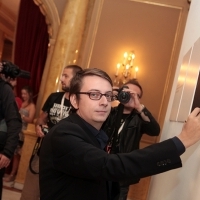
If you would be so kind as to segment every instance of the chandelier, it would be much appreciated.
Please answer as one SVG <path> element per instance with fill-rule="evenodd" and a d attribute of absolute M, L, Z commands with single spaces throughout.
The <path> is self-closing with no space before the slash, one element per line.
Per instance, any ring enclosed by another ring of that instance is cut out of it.
<path fill-rule="evenodd" d="M 122 84 L 123 84 L 129 80 L 133 78 L 137 78 L 137 74 L 139 69 L 138 66 L 136 66 L 134 67 L 134 63 L 135 55 L 133 51 L 129 52 L 125 52 L 123 57 L 123 61 L 122 62 L 117 64 L 116 69 L 114 83 L 114 85 L 118 86 Z M 132 69 L 134 68 L 134 70 Z"/>

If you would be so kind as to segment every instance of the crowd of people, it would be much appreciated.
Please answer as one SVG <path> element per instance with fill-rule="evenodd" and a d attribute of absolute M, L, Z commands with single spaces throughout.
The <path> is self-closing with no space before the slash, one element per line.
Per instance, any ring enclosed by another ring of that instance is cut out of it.
<path fill-rule="evenodd" d="M 141 102 L 143 91 L 142 87 L 136 79 L 132 79 L 128 81 L 123 85 L 123 89 L 117 89 L 114 93 L 112 81 L 108 74 L 104 71 L 96 68 L 84 69 L 76 65 L 69 65 L 64 68 L 60 79 L 63 92 L 53 92 L 47 99 L 43 106 L 40 116 L 35 116 L 35 105 L 33 101 L 33 93 L 30 87 L 26 86 L 21 89 L 21 96 L 22 102 L 16 101 L 13 91 L 13 87 L 16 87 L 16 83 L 11 86 L 11 81 L 16 81 L 11 77 L 1 76 L 0 81 L 6 96 L 1 94 L 0 117 L 1 124 L 6 126 L 0 126 L 0 138 L 4 137 L 0 142 L 0 155 L 1 189 L 2 187 L 2 179 L 5 181 L 13 181 L 16 174 L 19 163 L 21 149 L 24 141 L 23 130 L 26 129 L 28 123 L 32 123 L 36 117 L 35 128 L 37 136 L 42 139 L 41 145 L 33 159 L 32 164 L 37 173 L 34 173 L 28 168 L 21 197 L 21 200 L 53 200 L 57 199 L 64 200 L 66 199 L 75 200 L 85 199 L 90 200 L 126 200 L 130 184 L 138 183 L 141 178 L 157 174 L 181 167 L 182 165 L 180 156 L 184 153 L 185 149 L 191 146 L 200 140 L 200 108 L 196 108 L 189 116 L 180 133 L 178 136 L 139 150 L 142 135 L 147 134 L 151 136 L 158 136 L 160 132 L 160 126 L 149 110 Z M 11 171 L 9 175 L 5 175 L 5 169 L 9 164 L 12 157 L 13 159 Z M 127 101 L 122 101 L 118 96 L 122 90 L 128 97 Z M 118 107 L 112 107 L 112 101 L 117 99 L 120 101 Z M 43 128 L 48 130 L 45 134 Z M 0 73 L 2 69 L 2 65 L 0 65 Z"/>

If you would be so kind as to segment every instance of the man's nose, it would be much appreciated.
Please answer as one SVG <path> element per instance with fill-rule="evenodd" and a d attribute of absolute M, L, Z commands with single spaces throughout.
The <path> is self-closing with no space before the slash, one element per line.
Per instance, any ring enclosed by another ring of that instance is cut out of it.
<path fill-rule="evenodd" d="M 100 97 L 100 104 L 104 104 L 107 105 L 108 103 L 108 101 L 105 95 L 102 95 L 101 99 Z"/>

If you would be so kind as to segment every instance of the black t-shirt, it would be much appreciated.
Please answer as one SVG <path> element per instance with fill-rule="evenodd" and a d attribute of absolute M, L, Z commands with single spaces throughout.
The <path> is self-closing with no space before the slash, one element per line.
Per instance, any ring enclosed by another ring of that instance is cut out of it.
<path fill-rule="evenodd" d="M 62 111 L 62 117 L 61 114 L 61 103 L 63 96 L 66 93 L 62 92 L 58 92 L 56 93 L 52 93 L 48 98 L 44 104 L 43 108 L 41 109 L 45 112 L 48 113 L 48 120 L 47 124 L 49 128 L 51 128 L 56 124 L 62 119 L 68 117 L 71 108 L 70 103 L 70 101 L 68 99 L 64 98 L 63 110 Z"/>

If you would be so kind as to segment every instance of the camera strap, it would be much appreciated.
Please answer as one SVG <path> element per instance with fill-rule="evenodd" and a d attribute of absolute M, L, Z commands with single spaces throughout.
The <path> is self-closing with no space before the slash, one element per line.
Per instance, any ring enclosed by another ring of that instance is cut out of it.
<path fill-rule="evenodd" d="M 34 174 L 39 174 L 39 171 L 37 172 L 33 169 L 32 165 L 32 161 L 33 161 L 35 155 L 37 154 L 41 144 L 42 140 L 42 138 L 40 137 L 38 137 L 34 147 L 33 150 L 29 163 L 29 167 L 30 171 Z"/>
<path fill-rule="evenodd" d="M 61 106 L 60 117 L 60 121 L 63 117 L 62 115 L 63 111 L 63 107 L 65 98 L 65 92 L 64 94 L 61 101 Z"/>
<path fill-rule="evenodd" d="M 112 153 L 112 151 L 114 151 L 116 145 L 116 141 L 118 136 L 118 131 L 121 125 L 121 120 L 124 108 L 124 105 L 120 103 L 118 106 L 116 116 L 115 122 L 112 127 L 112 133 L 109 139 L 107 147 L 107 151 L 108 153 Z"/>
<path fill-rule="evenodd" d="M 38 137 L 33 150 L 29 163 L 29 167 L 30 171 L 34 174 L 39 174 L 39 171 L 37 172 L 34 170 L 32 166 L 32 162 L 36 154 L 39 156 L 39 152 L 41 144 L 43 140 L 43 139 L 44 138 Z M 61 101 L 61 105 L 60 109 L 61 107 L 60 113 L 60 117 L 59 115 L 60 120 L 63 119 L 63 109 L 65 98 L 65 92 L 64 94 Z"/>

